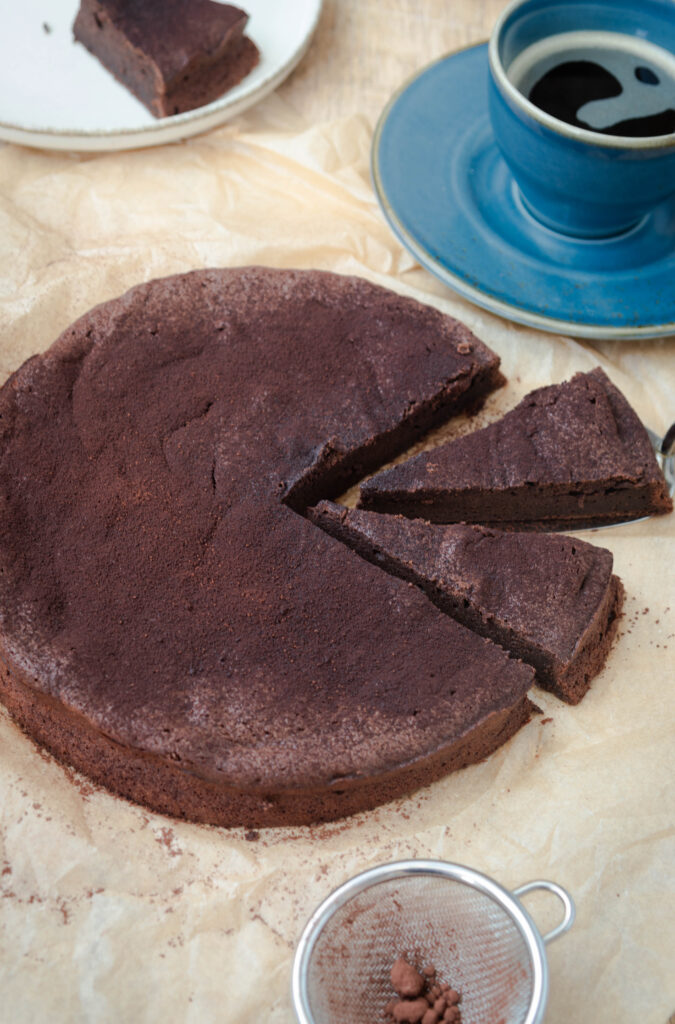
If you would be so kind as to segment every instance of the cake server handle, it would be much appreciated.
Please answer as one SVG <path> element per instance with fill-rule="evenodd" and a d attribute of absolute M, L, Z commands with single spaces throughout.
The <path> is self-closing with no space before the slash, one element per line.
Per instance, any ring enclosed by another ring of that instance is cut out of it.
<path fill-rule="evenodd" d="M 559 898 L 563 904 L 564 910 L 563 920 L 554 928 L 542 936 L 544 943 L 548 943 L 554 940 L 569 930 L 574 922 L 576 914 L 574 901 L 568 892 L 558 884 L 547 880 L 537 880 L 525 884 L 513 890 L 513 896 L 519 897 L 528 892 L 541 889 L 551 892 Z"/>

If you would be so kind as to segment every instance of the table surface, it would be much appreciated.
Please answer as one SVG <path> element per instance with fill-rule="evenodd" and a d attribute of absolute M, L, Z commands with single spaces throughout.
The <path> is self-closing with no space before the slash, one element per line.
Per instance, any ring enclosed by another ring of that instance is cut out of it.
<path fill-rule="evenodd" d="M 392 93 L 421 66 L 451 51 L 486 40 L 498 15 L 505 5 L 502 0 L 389 0 L 325 0 L 325 5 L 312 48 L 301 65 L 278 92 L 311 122 L 359 113 L 374 121 Z"/>

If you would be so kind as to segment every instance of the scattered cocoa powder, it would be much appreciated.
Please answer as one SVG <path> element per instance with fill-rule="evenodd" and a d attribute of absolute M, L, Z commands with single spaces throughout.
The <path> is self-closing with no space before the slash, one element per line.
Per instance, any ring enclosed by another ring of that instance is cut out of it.
<path fill-rule="evenodd" d="M 399 957 L 392 967 L 390 976 L 393 987 L 399 998 L 390 1000 L 384 1009 L 385 1019 L 400 1024 L 461 1024 L 461 1013 L 459 1006 L 461 995 L 447 983 L 438 981 L 436 969 L 432 966 L 424 966 L 420 971 L 403 957 Z"/>

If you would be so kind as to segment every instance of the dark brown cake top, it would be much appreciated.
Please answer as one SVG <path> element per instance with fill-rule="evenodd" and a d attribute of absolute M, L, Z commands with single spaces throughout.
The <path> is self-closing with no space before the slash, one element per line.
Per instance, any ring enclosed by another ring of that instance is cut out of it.
<path fill-rule="evenodd" d="M 422 585 L 433 582 L 460 602 L 464 601 L 486 617 L 525 637 L 532 644 L 553 654 L 560 665 L 567 665 L 605 597 L 612 576 L 613 556 L 609 550 L 560 534 L 514 533 L 465 524 L 443 525 L 361 510 L 349 510 L 328 502 L 321 502 L 312 513 L 315 521 L 328 529 L 338 521 L 344 538 L 351 536 L 354 546 L 363 539 L 382 555 L 382 560 L 409 567 Z"/>
<path fill-rule="evenodd" d="M 197 56 L 201 59 L 214 54 L 228 43 L 229 39 L 241 34 L 248 21 L 248 13 L 234 5 L 217 3 L 212 0 L 97 0 L 97 19 L 108 18 L 115 27 L 122 31 L 131 44 L 151 58 L 160 70 L 165 80 L 170 80 Z"/>
<path fill-rule="evenodd" d="M 283 503 L 286 494 L 355 478 L 380 460 L 382 438 L 390 450 L 426 402 L 441 406 L 464 394 L 480 368 L 496 367 L 498 359 L 463 327 L 434 310 L 359 280 L 326 274 L 252 269 L 198 272 L 146 284 L 84 316 L 46 353 L 25 363 L 0 392 L 0 640 L 11 658 L 39 687 L 81 713 L 115 740 L 179 760 L 201 775 L 252 785 L 302 785 L 386 769 L 437 747 L 525 694 L 533 672 L 443 616 L 418 591 L 372 567 Z"/>
<path fill-rule="evenodd" d="M 419 493 L 477 488 L 499 490 L 534 484 L 600 484 L 606 486 L 663 482 L 646 430 L 627 401 L 599 367 L 588 373 L 575 375 L 570 381 L 538 389 L 528 394 L 515 408 L 487 427 L 419 455 L 378 475 L 363 485 L 362 494 L 394 492 Z"/>

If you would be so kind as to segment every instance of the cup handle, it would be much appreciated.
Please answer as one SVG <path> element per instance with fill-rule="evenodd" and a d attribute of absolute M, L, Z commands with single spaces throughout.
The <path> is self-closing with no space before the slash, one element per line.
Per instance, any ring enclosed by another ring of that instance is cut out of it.
<path fill-rule="evenodd" d="M 545 944 L 554 940 L 569 930 L 575 920 L 576 912 L 573 899 L 567 891 L 556 883 L 545 880 L 537 880 L 525 884 L 513 890 L 513 895 L 517 897 L 534 890 L 545 890 L 551 892 L 558 897 L 563 904 L 564 910 L 563 921 L 542 937 Z"/>

